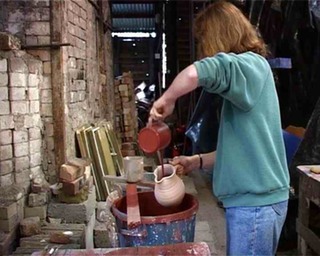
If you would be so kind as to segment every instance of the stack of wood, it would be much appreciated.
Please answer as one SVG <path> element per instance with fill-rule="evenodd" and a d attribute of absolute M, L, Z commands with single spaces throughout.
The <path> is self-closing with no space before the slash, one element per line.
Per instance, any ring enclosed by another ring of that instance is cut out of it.
<path fill-rule="evenodd" d="M 73 201 L 72 198 L 77 196 L 85 191 L 88 191 L 93 185 L 93 179 L 91 174 L 91 170 L 90 166 L 91 162 L 89 159 L 81 158 L 74 158 L 67 161 L 67 163 L 61 165 L 59 175 L 59 180 L 62 185 L 61 192 L 62 196 L 60 197 L 61 201 L 68 203 L 67 197 L 71 200 L 70 203 L 74 203 L 74 199 Z"/>
<path fill-rule="evenodd" d="M 115 88 L 116 111 L 118 111 L 118 116 L 116 116 L 116 127 L 120 133 L 121 142 L 135 142 L 137 139 L 138 125 L 137 112 L 135 102 L 135 98 L 133 78 L 131 72 L 125 72 L 119 77 L 115 78 Z"/>

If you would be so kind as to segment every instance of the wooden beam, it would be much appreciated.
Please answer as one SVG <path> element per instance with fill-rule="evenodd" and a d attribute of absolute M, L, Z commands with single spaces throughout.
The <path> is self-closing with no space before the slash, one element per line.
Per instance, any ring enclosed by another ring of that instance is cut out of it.
<path fill-rule="evenodd" d="M 62 165 L 66 160 L 67 144 L 66 125 L 65 104 L 64 79 L 64 73 L 63 69 L 64 65 L 62 64 L 63 56 L 63 49 L 61 48 L 51 49 L 51 69 L 55 72 L 51 72 L 52 90 L 52 100 L 54 132 L 55 162 L 57 167 Z M 65 11 L 66 7 L 64 1 L 51 1 L 51 45 L 57 42 L 62 43 L 64 39 L 66 32 L 65 26 L 63 25 L 65 21 Z M 56 168 L 57 170 L 60 168 Z"/>

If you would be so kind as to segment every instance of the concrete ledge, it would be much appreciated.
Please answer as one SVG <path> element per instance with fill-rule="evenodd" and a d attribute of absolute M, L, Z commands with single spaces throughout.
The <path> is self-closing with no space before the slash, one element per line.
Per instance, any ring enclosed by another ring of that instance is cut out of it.
<path fill-rule="evenodd" d="M 53 200 L 49 203 L 48 208 L 48 217 L 62 219 L 67 223 L 89 223 L 93 214 L 94 214 L 96 205 L 96 198 L 95 187 L 92 187 L 92 188 L 89 192 L 88 198 L 85 202 L 77 204 L 68 204 L 64 203 L 56 202 Z"/>

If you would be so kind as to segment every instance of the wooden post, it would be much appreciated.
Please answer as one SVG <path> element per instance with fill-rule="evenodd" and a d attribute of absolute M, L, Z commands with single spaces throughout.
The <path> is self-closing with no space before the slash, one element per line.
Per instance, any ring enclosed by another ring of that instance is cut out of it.
<path fill-rule="evenodd" d="M 54 135 L 55 157 L 55 162 L 56 166 L 61 166 L 66 160 L 66 155 L 67 151 L 66 148 L 67 143 L 66 132 L 66 125 L 65 108 L 66 104 L 65 85 L 65 81 L 64 76 L 66 73 L 64 69 L 63 57 L 64 49 L 63 47 L 57 49 L 51 50 L 51 64 L 52 102 L 53 113 Z M 66 43 L 66 33 L 64 24 L 66 19 L 65 14 L 66 10 L 65 1 L 50 1 L 51 7 L 51 43 Z"/>

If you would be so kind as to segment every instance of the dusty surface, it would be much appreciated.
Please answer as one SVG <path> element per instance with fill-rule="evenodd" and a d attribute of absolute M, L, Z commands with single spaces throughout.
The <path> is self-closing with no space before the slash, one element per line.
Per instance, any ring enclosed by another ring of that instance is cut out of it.
<path fill-rule="evenodd" d="M 195 242 L 206 242 L 210 249 L 211 255 L 220 255 L 218 256 L 226 255 L 225 251 L 226 245 L 225 222 L 224 210 L 218 206 L 217 199 L 213 196 L 212 189 L 211 178 L 210 174 L 206 171 L 193 171 L 188 177 L 192 179 L 192 182 L 185 182 L 188 192 L 189 187 L 193 185 L 196 191 L 196 196 L 199 201 L 199 208 L 196 219 L 196 223 Z"/>

